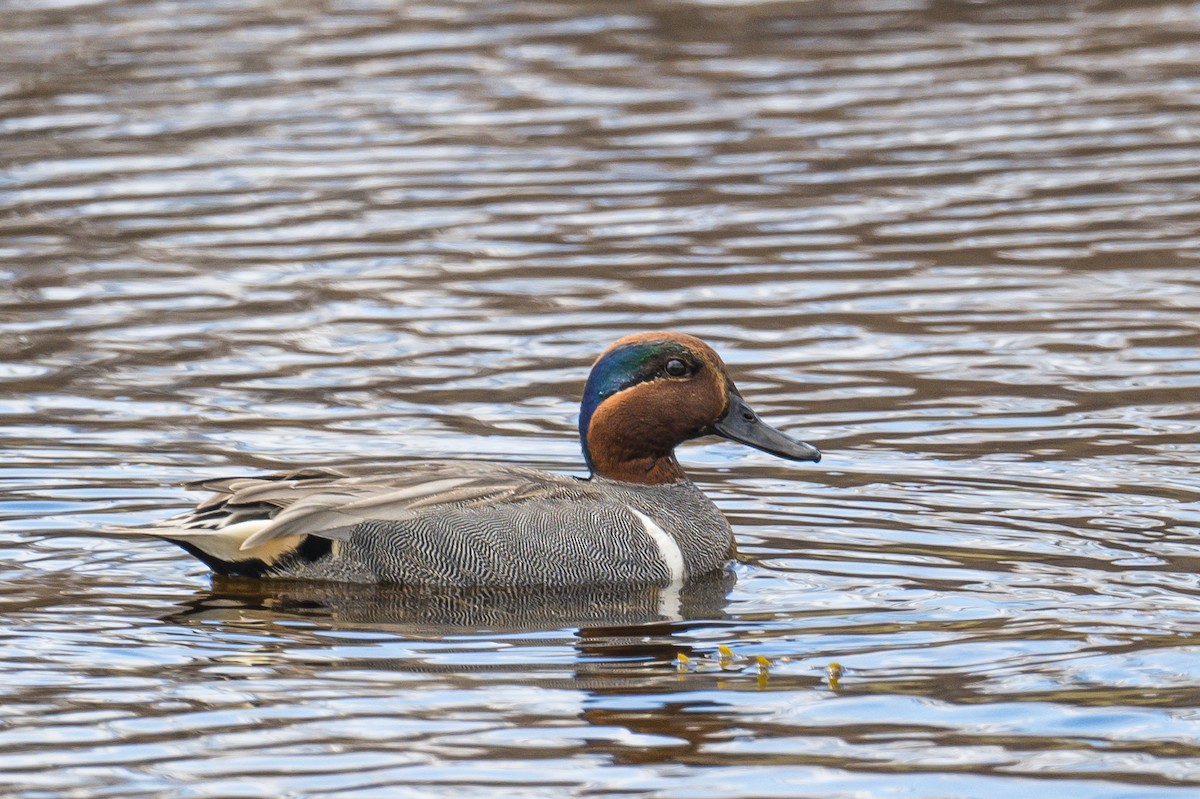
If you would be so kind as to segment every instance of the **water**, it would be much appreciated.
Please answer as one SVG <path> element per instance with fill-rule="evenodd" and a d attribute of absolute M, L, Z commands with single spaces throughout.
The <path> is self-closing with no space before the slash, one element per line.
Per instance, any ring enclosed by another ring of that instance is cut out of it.
<path fill-rule="evenodd" d="M 0 68 L 0 794 L 15 797 L 829 797 L 1194 796 L 1200 783 L 1200 394 L 1200 5 L 1183 2 L 532 3 L 332 2 L 316 4 L 35 0 L 3 3 Z M 763 417 L 823 448 L 822 464 L 788 464 L 725 442 L 686 446 L 680 459 L 734 522 L 743 556 L 734 586 L 701 587 L 667 618 L 655 597 L 549 597 L 506 617 L 480 596 L 449 603 L 387 591 L 214 582 L 197 563 L 167 544 L 96 537 L 101 524 L 147 522 L 193 503 L 181 480 L 295 465 L 476 457 L 579 472 L 576 403 L 590 359 L 619 334 L 682 328 L 714 343 Z"/>

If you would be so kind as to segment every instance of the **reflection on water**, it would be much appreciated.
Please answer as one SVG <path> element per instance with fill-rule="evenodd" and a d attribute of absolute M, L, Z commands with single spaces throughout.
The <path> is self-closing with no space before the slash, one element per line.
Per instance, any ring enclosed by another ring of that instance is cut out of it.
<path fill-rule="evenodd" d="M 190 610 L 169 615 L 174 620 L 238 621 L 292 614 L 324 619 L 329 625 L 384 626 L 401 633 L 408 632 L 408 626 L 462 631 L 618 627 L 693 619 L 716 620 L 723 618 L 726 594 L 734 582 L 733 574 L 718 574 L 690 582 L 687 586 L 658 587 L 484 588 L 443 588 L 423 586 L 361 585 L 214 577 L 212 590 L 187 603 Z"/>
<path fill-rule="evenodd" d="M 1074 797 L 1191 796 L 1200 782 L 1199 634 L 1200 448 L 1200 10 L 1183 2 L 896 2 L 388 3 L 365 0 L 313 4 L 39 0 L 5 6 L 0 41 L 0 512 L 0 793 L 17 797 L 496 796 L 1001 796 L 1050 790 Z M 736 582 L 679 595 L 425 598 L 330 587 L 216 583 L 170 545 L 94 537 L 102 523 L 144 523 L 195 501 L 176 485 L 185 479 L 298 465 L 479 457 L 578 473 L 577 400 L 588 365 L 602 346 L 633 329 L 679 327 L 712 341 L 764 418 L 821 446 L 826 460 L 803 468 L 719 442 L 684 448 L 680 459 L 733 520 L 743 558 Z"/>

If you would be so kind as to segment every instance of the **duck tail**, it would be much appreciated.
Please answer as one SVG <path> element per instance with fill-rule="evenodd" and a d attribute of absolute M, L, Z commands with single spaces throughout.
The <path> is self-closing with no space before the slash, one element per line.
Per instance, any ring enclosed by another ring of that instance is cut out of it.
<path fill-rule="evenodd" d="M 104 532 L 115 535 L 148 536 L 172 542 L 203 562 L 214 572 L 221 575 L 258 577 L 268 573 L 275 564 L 298 551 L 306 537 L 302 535 L 270 539 L 248 549 L 241 548 L 245 540 L 271 523 L 269 519 L 254 519 L 216 527 L 198 527 L 186 526 L 187 515 L 161 521 L 147 527 L 106 527 Z"/>

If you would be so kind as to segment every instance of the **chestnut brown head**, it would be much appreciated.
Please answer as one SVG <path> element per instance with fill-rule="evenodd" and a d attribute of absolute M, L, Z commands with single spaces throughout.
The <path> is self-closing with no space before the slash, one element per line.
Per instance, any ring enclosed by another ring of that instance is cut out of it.
<path fill-rule="evenodd" d="M 699 339 L 680 332 L 640 333 L 620 339 L 603 352 L 593 366 L 584 391 L 579 426 L 585 459 L 593 473 L 611 479 L 644 484 L 660 484 L 686 479 L 674 456 L 674 447 L 685 441 L 714 433 L 789 460 L 819 461 L 821 453 L 811 445 L 795 441 L 762 421 L 743 400 L 717 353 Z"/>

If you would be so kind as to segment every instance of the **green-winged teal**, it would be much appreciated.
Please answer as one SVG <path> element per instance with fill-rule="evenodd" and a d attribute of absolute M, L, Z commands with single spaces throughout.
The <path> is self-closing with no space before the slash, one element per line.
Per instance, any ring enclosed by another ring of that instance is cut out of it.
<path fill-rule="evenodd" d="M 676 445 L 712 433 L 790 460 L 819 461 L 818 449 L 793 440 L 761 421 L 741 396 L 717 353 L 697 338 L 679 333 L 640 333 L 620 339 L 603 352 L 593 366 L 584 391 L 578 428 L 590 477 L 578 478 L 523 468 L 468 462 L 406 464 L 389 468 L 308 468 L 281 474 L 199 481 L 188 487 L 216 492 L 192 511 L 140 530 L 178 544 L 220 574 L 373 583 L 526 586 L 677 583 L 724 568 L 736 550 L 730 526 L 714 504 L 689 480 L 674 456 Z"/>

